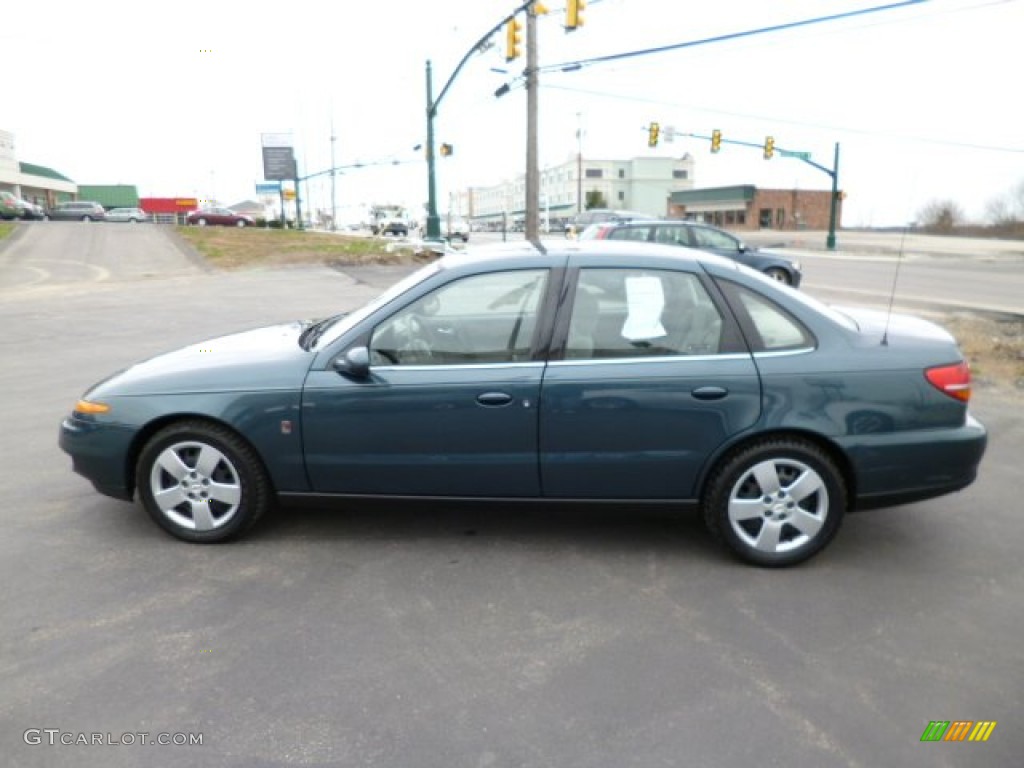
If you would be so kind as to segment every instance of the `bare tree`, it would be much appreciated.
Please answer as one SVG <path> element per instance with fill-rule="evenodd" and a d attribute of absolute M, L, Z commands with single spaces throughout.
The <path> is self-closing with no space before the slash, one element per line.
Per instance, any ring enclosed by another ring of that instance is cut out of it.
<path fill-rule="evenodd" d="M 1021 181 L 1004 193 L 988 202 L 986 206 L 986 219 L 988 223 L 997 228 L 1013 227 L 1024 222 L 1024 181 Z"/>
<path fill-rule="evenodd" d="M 944 200 L 933 200 L 927 203 L 917 214 L 917 219 L 924 229 L 941 233 L 949 233 L 965 222 L 965 216 L 963 210 L 958 203 L 949 199 Z"/>

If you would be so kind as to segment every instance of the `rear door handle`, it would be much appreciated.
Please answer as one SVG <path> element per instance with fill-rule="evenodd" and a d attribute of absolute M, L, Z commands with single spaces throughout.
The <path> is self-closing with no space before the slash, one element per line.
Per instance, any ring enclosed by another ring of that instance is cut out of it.
<path fill-rule="evenodd" d="M 727 388 L 716 386 L 705 386 L 694 389 L 690 394 L 695 398 L 701 400 L 716 400 L 721 399 L 727 396 L 728 392 Z"/>
<path fill-rule="evenodd" d="M 478 395 L 476 399 L 479 404 L 488 407 L 499 407 L 509 405 L 513 400 L 513 396 L 507 393 L 501 392 L 489 392 Z"/>

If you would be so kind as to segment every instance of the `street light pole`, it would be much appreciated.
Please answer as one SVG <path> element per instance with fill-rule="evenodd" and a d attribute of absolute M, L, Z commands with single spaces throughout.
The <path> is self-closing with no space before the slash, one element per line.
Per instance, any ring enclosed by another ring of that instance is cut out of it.
<path fill-rule="evenodd" d="M 441 240 L 440 227 L 440 218 L 437 211 L 434 139 L 434 117 L 436 113 L 437 105 L 433 100 L 432 83 L 432 65 L 430 59 L 426 63 L 427 130 L 426 147 L 428 170 L 428 210 L 426 224 L 426 240 Z"/>
<path fill-rule="evenodd" d="M 431 64 L 428 59 L 426 67 L 427 78 L 427 107 L 426 111 L 427 125 L 428 198 L 427 240 L 440 240 L 440 218 L 437 213 L 436 202 L 434 140 L 433 122 L 437 114 L 440 103 L 469 59 L 474 53 L 484 50 L 490 38 L 517 15 L 527 9 L 535 0 L 526 0 L 479 39 L 465 54 L 440 92 L 436 101 L 433 99 L 432 88 Z"/>
<path fill-rule="evenodd" d="M 836 246 L 836 229 L 837 219 L 838 195 L 839 143 L 836 142 L 835 147 L 833 168 L 830 174 L 832 182 L 830 209 L 829 229 L 826 240 L 826 248 L 829 250 L 835 250 Z"/>

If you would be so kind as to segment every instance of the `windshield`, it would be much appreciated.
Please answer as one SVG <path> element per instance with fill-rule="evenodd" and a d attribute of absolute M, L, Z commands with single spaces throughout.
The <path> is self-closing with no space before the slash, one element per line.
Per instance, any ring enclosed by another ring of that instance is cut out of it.
<path fill-rule="evenodd" d="M 437 273 L 441 268 L 439 262 L 432 262 L 394 284 L 377 297 L 357 310 L 346 315 L 338 316 L 333 324 L 323 330 L 313 347 L 318 350 L 332 343 L 342 335 L 375 311 L 388 303 L 416 285 Z"/>

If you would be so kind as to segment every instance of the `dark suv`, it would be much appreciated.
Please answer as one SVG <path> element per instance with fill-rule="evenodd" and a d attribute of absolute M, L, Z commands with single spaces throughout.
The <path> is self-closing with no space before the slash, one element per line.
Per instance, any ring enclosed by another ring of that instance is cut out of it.
<path fill-rule="evenodd" d="M 731 234 L 710 226 L 688 221 L 676 220 L 635 220 L 624 222 L 609 221 L 592 225 L 580 234 L 580 240 L 596 239 L 627 240 L 637 242 L 648 242 L 689 247 L 722 255 L 757 270 L 778 281 L 794 287 L 799 287 L 802 276 L 800 263 L 770 252 L 752 248 Z"/>
<path fill-rule="evenodd" d="M 105 217 L 105 210 L 102 205 L 97 202 L 87 201 L 73 201 L 60 203 L 47 211 L 46 218 L 54 220 L 104 221 Z"/>

